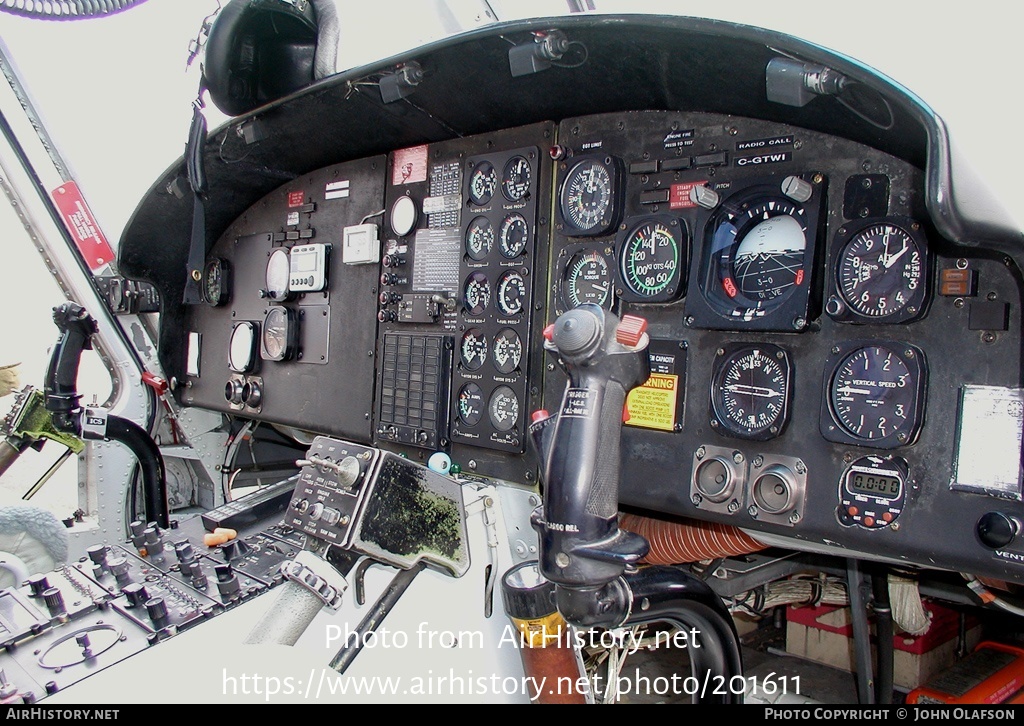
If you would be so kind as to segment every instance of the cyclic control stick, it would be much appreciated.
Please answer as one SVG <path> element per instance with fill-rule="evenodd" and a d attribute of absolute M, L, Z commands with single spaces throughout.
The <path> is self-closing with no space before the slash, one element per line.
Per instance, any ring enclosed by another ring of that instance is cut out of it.
<path fill-rule="evenodd" d="M 732 677 L 743 673 L 736 630 L 725 606 L 706 583 L 678 567 L 637 566 L 650 547 L 644 537 L 618 529 L 618 497 L 622 416 L 627 393 L 650 377 L 646 320 L 628 315 L 619 320 L 596 304 L 587 303 L 560 316 L 545 332 L 545 348 L 556 359 L 569 378 L 558 413 L 537 412 L 529 431 L 541 458 L 544 493 L 543 506 L 534 512 L 531 521 L 540 538 L 540 569 L 543 576 L 556 584 L 555 602 L 562 616 L 575 627 L 616 627 L 661 621 L 689 631 L 695 639 L 687 653 L 695 673 L 715 676 L 713 683 L 731 683 Z M 738 702 L 742 697 L 725 688 L 704 696 L 702 702 Z"/>

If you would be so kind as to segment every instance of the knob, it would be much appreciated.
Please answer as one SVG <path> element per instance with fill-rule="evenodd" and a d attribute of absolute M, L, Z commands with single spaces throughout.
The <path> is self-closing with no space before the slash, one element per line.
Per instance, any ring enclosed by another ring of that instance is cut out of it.
<path fill-rule="evenodd" d="M 90 560 L 97 565 L 105 567 L 108 550 L 107 545 L 95 545 L 87 549 L 87 554 Z"/>
<path fill-rule="evenodd" d="M 66 609 L 62 595 L 59 589 L 55 587 L 50 587 L 42 593 L 46 605 L 48 610 L 53 617 L 61 616 L 66 614 Z"/>
<path fill-rule="evenodd" d="M 130 523 L 131 541 L 136 548 L 140 548 L 142 545 L 144 532 L 146 528 L 146 524 L 137 520 Z"/>
<path fill-rule="evenodd" d="M 159 597 L 155 597 L 145 601 L 145 606 L 148 614 L 154 625 L 158 630 L 164 628 L 168 623 L 168 612 L 166 604 L 163 598 Z"/>
<path fill-rule="evenodd" d="M 118 585 L 122 588 L 131 582 L 131 577 L 129 571 L 130 566 L 127 558 L 123 557 L 112 558 L 108 563 L 109 570 L 115 577 Z"/>
<path fill-rule="evenodd" d="M 228 599 L 235 597 L 240 591 L 240 584 L 230 564 L 215 565 L 215 571 L 217 579 L 217 587 L 222 597 Z"/>
<path fill-rule="evenodd" d="M 781 184 L 781 190 L 784 195 L 795 201 L 802 203 L 808 201 L 813 194 L 813 188 L 811 184 L 798 176 L 792 175 L 786 177 Z"/>
<path fill-rule="evenodd" d="M 720 201 L 720 197 L 717 192 L 703 185 L 698 185 L 691 188 L 690 193 L 690 198 L 691 202 L 705 209 L 711 210 L 718 206 Z"/>
<path fill-rule="evenodd" d="M 982 544 L 992 549 L 998 549 L 1007 546 L 1014 540 L 1020 529 L 1020 524 L 1016 519 L 1012 518 L 1001 512 L 989 512 L 981 517 L 976 526 L 977 535 Z"/>
<path fill-rule="evenodd" d="M 144 534 L 144 547 L 146 551 L 146 555 L 152 557 L 161 555 L 163 550 L 163 544 L 161 535 L 157 527 L 146 527 Z"/>
<path fill-rule="evenodd" d="M 150 597 L 144 585 L 140 583 L 132 583 L 122 588 L 122 592 L 126 597 L 132 607 L 141 607 L 149 601 Z"/>
<path fill-rule="evenodd" d="M 325 508 L 322 515 L 322 520 L 329 526 L 334 526 L 340 521 L 341 517 L 340 512 L 332 508 Z"/>
<path fill-rule="evenodd" d="M 183 563 L 192 561 L 196 555 L 190 542 L 186 541 L 182 541 L 175 544 L 174 547 L 176 555 L 179 561 Z"/>
<path fill-rule="evenodd" d="M 243 557 L 251 551 L 251 547 L 243 541 L 238 539 L 234 539 L 229 541 L 221 546 L 221 553 L 226 563 Z"/>
<path fill-rule="evenodd" d="M 50 585 L 46 576 L 41 574 L 34 574 L 28 578 L 28 582 L 32 596 L 41 597 L 44 591 L 50 588 Z"/>
<path fill-rule="evenodd" d="M 309 518 L 315 521 L 320 519 L 324 511 L 324 504 L 320 502 L 315 502 L 317 503 L 313 504 L 309 511 Z"/>

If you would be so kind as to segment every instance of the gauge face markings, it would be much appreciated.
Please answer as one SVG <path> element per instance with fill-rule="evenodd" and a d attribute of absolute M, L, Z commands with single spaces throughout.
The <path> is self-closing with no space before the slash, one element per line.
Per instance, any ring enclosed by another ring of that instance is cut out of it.
<path fill-rule="evenodd" d="M 500 277 L 497 284 L 496 306 L 503 315 L 511 317 L 519 315 L 523 310 L 527 291 L 525 278 L 518 270 L 509 270 Z"/>
<path fill-rule="evenodd" d="M 913 416 L 916 410 L 916 392 L 918 384 L 904 359 L 890 348 L 878 344 L 859 348 L 845 356 L 836 369 L 831 382 L 830 402 L 837 421 L 845 431 L 854 437 L 868 442 L 891 437 L 901 432 L 908 433 L 914 424 Z"/>
<path fill-rule="evenodd" d="M 924 259 L 923 252 L 913 237 L 902 226 L 889 222 L 884 222 L 861 230 L 845 243 L 841 252 L 836 272 L 839 291 L 848 306 L 861 316 L 881 320 L 898 314 L 920 295 L 924 279 Z"/>
<path fill-rule="evenodd" d="M 230 297 L 231 288 L 230 265 L 226 259 L 214 258 L 207 262 L 204 268 L 203 281 L 203 297 L 208 304 L 215 307 L 224 305 Z"/>
<path fill-rule="evenodd" d="M 491 163 L 486 160 L 476 165 L 470 175 L 469 184 L 469 191 L 470 201 L 477 206 L 486 205 L 491 199 L 497 187 L 498 181 L 496 171 Z"/>
<path fill-rule="evenodd" d="M 517 333 L 510 328 L 505 328 L 495 337 L 493 347 L 493 355 L 495 367 L 502 374 L 509 374 L 518 369 L 521 362 L 523 351 L 522 341 Z"/>
<path fill-rule="evenodd" d="M 474 261 L 484 260 L 493 248 L 495 236 L 493 225 L 487 217 L 479 216 L 472 220 L 467 230 L 465 241 L 467 254 Z"/>
<path fill-rule="evenodd" d="M 610 223 L 610 211 L 613 204 L 615 191 L 612 172 L 606 164 L 596 159 L 585 159 L 578 162 L 568 171 L 561 190 L 559 203 L 562 216 L 566 223 L 580 233 L 600 234 L 607 230 Z"/>
<path fill-rule="evenodd" d="M 262 344 L 264 357 L 269 360 L 280 361 L 291 357 L 294 347 L 293 340 L 295 336 L 293 315 L 288 308 L 274 306 L 267 311 L 262 331 Z"/>
<path fill-rule="evenodd" d="M 491 396 L 488 407 L 490 421 L 495 430 L 499 432 L 506 432 L 512 430 L 518 422 L 520 414 L 520 405 L 518 397 L 510 387 L 502 385 L 496 388 Z"/>
<path fill-rule="evenodd" d="M 484 409 L 483 391 L 479 385 L 470 381 L 460 389 L 458 396 L 458 408 L 460 420 L 466 425 L 471 427 L 476 425 L 482 420 Z"/>
<path fill-rule="evenodd" d="M 526 248 L 529 236 L 529 229 L 526 219 L 518 213 L 513 213 L 505 217 L 500 228 L 499 241 L 499 246 L 502 256 L 508 259 L 514 259 L 522 255 Z"/>
<path fill-rule="evenodd" d="M 780 347 L 766 344 L 751 344 L 739 348 L 716 362 L 712 394 L 714 420 L 726 431 L 744 438 L 768 439 L 777 435 L 784 424 L 790 396 L 790 366 L 788 356 Z"/>
<path fill-rule="evenodd" d="M 644 299 L 658 299 L 670 294 L 678 285 L 682 255 L 681 241 L 677 237 L 678 225 L 674 229 L 660 219 L 641 222 L 633 227 L 624 240 L 620 254 L 620 272 L 627 288 L 635 295 Z"/>
<path fill-rule="evenodd" d="M 611 270 L 604 256 L 595 250 L 574 253 L 567 263 L 563 283 L 563 296 L 567 305 L 573 309 L 585 303 L 593 303 L 606 308 L 611 298 Z"/>
<path fill-rule="evenodd" d="M 460 360 L 464 369 L 470 371 L 475 371 L 482 367 L 488 356 L 488 342 L 486 337 L 478 328 L 472 328 L 464 334 L 460 343 Z"/>
<path fill-rule="evenodd" d="M 529 162 L 525 157 L 517 155 L 508 160 L 504 166 L 501 183 L 502 192 L 506 199 L 513 202 L 520 201 L 528 195 L 531 181 L 531 168 Z"/>
<path fill-rule="evenodd" d="M 464 284 L 463 300 L 467 313 L 476 316 L 480 315 L 489 307 L 491 292 L 489 280 L 482 272 L 477 271 L 470 274 Z"/>

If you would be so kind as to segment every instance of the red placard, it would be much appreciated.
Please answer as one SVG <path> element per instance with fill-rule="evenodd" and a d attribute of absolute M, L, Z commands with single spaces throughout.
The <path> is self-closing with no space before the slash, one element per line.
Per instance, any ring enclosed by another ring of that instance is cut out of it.
<path fill-rule="evenodd" d="M 59 212 L 79 251 L 91 270 L 95 272 L 115 259 L 115 254 L 101 230 L 75 182 L 71 181 L 56 188 L 51 194 L 52 199 Z"/>
<path fill-rule="evenodd" d="M 690 198 L 690 192 L 694 187 L 705 185 L 706 181 L 695 181 L 684 183 L 671 185 L 670 192 L 670 209 L 692 208 L 697 206 Z"/>
<path fill-rule="evenodd" d="M 301 191 L 293 191 L 288 193 L 288 207 L 290 208 L 303 206 L 305 198 L 304 192 L 300 190 Z"/>

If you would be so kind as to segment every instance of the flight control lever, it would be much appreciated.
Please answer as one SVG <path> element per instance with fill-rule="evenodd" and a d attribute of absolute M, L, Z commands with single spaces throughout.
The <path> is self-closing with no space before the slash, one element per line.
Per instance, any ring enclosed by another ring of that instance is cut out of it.
<path fill-rule="evenodd" d="M 125 445 L 137 457 L 143 487 L 146 521 L 152 521 L 166 529 L 170 526 L 164 463 L 158 446 L 146 430 L 131 420 L 108 414 L 102 409 L 94 407 L 82 409 L 77 388 L 78 371 L 83 350 L 92 349 L 92 337 L 97 330 L 96 320 L 81 306 L 71 301 L 54 308 L 53 319 L 60 332 L 60 337 L 52 352 L 44 384 L 45 407 L 51 414 L 54 426 L 63 431 L 88 439 L 113 440 Z"/>
<path fill-rule="evenodd" d="M 624 406 L 628 392 L 646 381 L 650 374 L 646 320 L 628 314 L 620 320 L 596 304 L 587 303 L 565 313 L 544 331 L 546 348 L 569 377 L 558 413 L 537 412 L 530 427 L 531 437 L 540 455 L 544 490 L 543 502 L 530 519 L 540 538 L 539 574 L 555 584 L 555 602 L 561 615 L 572 626 L 613 628 L 661 621 L 694 633 L 695 641 L 688 654 L 695 673 L 705 672 L 726 682 L 743 671 L 735 627 L 722 601 L 706 583 L 679 566 L 638 566 L 650 547 L 642 536 L 618 528 L 618 493 L 621 469 L 620 454 Z M 706 696 L 702 702 L 736 703 L 742 697 L 731 692 Z"/>
<path fill-rule="evenodd" d="M 565 313 L 545 331 L 545 349 L 557 357 L 569 379 L 557 416 L 537 421 L 531 428 L 536 441 L 539 434 L 545 487 L 543 518 L 535 517 L 534 525 L 541 537 L 541 570 L 545 577 L 559 585 L 597 588 L 615 579 L 647 553 L 648 543 L 641 536 L 617 529 L 622 413 L 628 391 L 644 382 L 650 375 L 645 319 L 626 315 L 621 321 L 596 304 L 588 303 Z"/>

